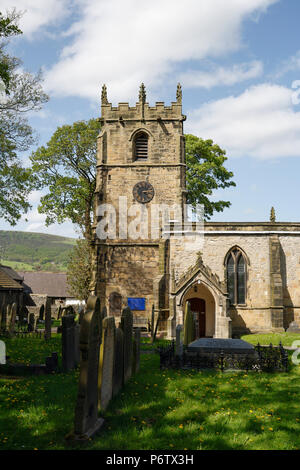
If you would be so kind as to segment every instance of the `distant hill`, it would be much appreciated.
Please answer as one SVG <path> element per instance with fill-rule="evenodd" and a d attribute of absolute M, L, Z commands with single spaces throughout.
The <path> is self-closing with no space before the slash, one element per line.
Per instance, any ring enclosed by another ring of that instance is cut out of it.
<path fill-rule="evenodd" d="M 26 271 L 37 270 L 57 272 L 62 271 L 66 271 L 68 254 L 75 243 L 76 239 L 58 236 L 39 233 L 12 231 L 4 231 L 0 230 L 0 235 L 1 263 L 8 265 L 18 271 Z"/>

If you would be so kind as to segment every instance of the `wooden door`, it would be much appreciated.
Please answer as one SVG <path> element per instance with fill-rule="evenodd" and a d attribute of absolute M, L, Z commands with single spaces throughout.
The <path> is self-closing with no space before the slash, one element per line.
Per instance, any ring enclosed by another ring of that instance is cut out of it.
<path fill-rule="evenodd" d="M 206 306 L 205 301 L 204 299 L 196 298 L 191 298 L 193 299 L 189 299 L 191 310 L 191 311 L 196 313 L 197 314 L 197 318 L 198 320 L 196 324 L 196 338 L 198 338 L 205 337 L 206 331 Z"/>

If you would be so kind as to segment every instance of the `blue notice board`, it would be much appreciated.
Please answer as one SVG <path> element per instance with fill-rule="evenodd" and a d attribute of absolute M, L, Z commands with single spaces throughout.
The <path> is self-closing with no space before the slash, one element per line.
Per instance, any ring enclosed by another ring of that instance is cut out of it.
<path fill-rule="evenodd" d="M 132 310 L 136 310 L 141 311 L 145 310 L 145 298 L 128 298 L 128 307 Z"/>

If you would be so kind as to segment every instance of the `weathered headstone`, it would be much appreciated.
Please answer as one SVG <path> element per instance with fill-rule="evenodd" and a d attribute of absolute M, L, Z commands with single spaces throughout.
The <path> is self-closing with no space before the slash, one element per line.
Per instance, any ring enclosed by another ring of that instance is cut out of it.
<path fill-rule="evenodd" d="M 29 313 L 28 330 L 28 332 L 32 332 L 36 330 L 37 317 L 36 316 L 32 311 L 31 313 Z"/>
<path fill-rule="evenodd" d="M 2 330 L 6 330 L 7 328 L 7 307 L 6 309 L 4 305 L 2 308 L 2 312 L 1 325 L 0 325 Z"/>
<path fill-rule="evenodd" d="M 177 325 L 176 330 L 176 335 L 175 352 L 176 356 L 182 356 L 183 352 L 183 326 L 181 325 Z"/>
<path fill-rule="evenodd" d="M 296 321 L 292 321 L 294 322 L 291 322 L 288 329 L 287 330 L 288 333 L 300 333 L 300 329 L 299 325 Z"/>
<path fill-rule="evenodd" d="M 120 328 L 116 328 L 115 337 L 114 360 L 113 383 L 113 388 L 112 392 L 114 396 L 118 394 L 123 385 L 124 372 L 123 349 L 123 330 Z"/>
<path fill-rule="evenodd" d="M 5 365 L 6 363 L 6 346 L 4 341 L 0 340 L 0 363 L 1 365 Z"/>
<path fill-rule="evenodd" d="M 124 383 L 125 385 L 130 378 L 132 373 L 132 354 L 133 344 L 132 340 L 133 332 L 133 316 L 131 311 L 129 307 L 126 307 L 122 312 L 121 318 L 121 322 L 120 326 L 123 331 L 123 350 L 124 372 Z"/>
<path fill-rule="evenodd" d="M 107 407 L 112 397 L 113 378 L 114 362 L 115 336 L 115 322 L 114 317 L 107 317 L 102 320 L 102 342 L 100 350 L 99 373 L 98 388 L 99 386 L 99 400 L 98 404 L 100 409 L 104 411 Z"/>
<path fill-rule="evenodd" d="M 105 305 L 102 310 L 102 319 L 106 318 L 107 316 L 107 309 Z"/>
<path fill-rule="evenodd" d="M 23 305 L 22 305 L 19 312 L 19 320 L 20 324 L 23 324 L 24 321 L 28 319 L 27 318 L 28 313 L 26 307 Z"/>
<path fill-rule="evenodd" d="M 132 369 L 132 373 L 135 374 L 139 371 L 140 365 L 140 344 L 141 332 L 140 328 L 138 328 L 134 330 L 133 339 L 133 358 Z"/>
<path fill-rule="evenodd" d="M 77 323 L 76 322 L 74 329 L 74 357 L 75 367 L 77 367 L 80 363 L 80 325 Z"/>
<path fill-rule="evenodd" d="M 74 369 L 75 365 L 75 315 L 64 315 L 62 318 L 62 366 L 64 371 L 66 372 L 70 370 Z"/>
<path fill-rule="evenodd" d="M 6 315 L 5 319 L 4 328 L 6 330 L 8 330 L 11 319 L 12 309 L 12 304 L 8 304 L 6 308 Z"/>
<path fill-rule="evenodd" d="M 154 305 L 152 305 L 151 320 L 151 327 L 150 325 L 151 333 L 151 337 L 153 337 L 154 333 L 155 318 L 155 314 Z"/>
<path fill-rule="evenodd" d="M 81 358 L 80 367 L 79 386 L 76 406 L 75 411 L 74 432 L 66 437 L 70 439 L 81 440 L 86 440 L 93 436 L 98 431 L 102 425 L 104 420 L 98 417 L 98 375 L 100 346 L 102 338 L 102 321 L 100 311 L 100 299 L 94 296 L 90 296 L 87 303 L 87 310 L 83 318 L 80 333 L 80 344 Z"/>
<path fill-rule="evenodd" d="M 51 325 L 52 321 L 51 316 L 51 302 L 50 298 L 47 297 L 45 307 L 45 332 L 44 334 L 45 340 L 49 340 L 51 337 Z"/>
<path fill-rule="evenodd" d="M 58 321 L 60 318 L 61 320 L 62 314 L 62 307 L 63 306 L 59 305 L 57 316 Z"/>
<path fill-rule="evenodd" d="M 14 334 L 15 330 L 15 326 L 17 314 L 18 307 L 16 303 L 13 303 L 11 307 L 11 311 L 9 327 L 9 334 L 12 335 Z"/>
<path fill-rule="evenodd" d="M 83 323 L 82 322 L 83 317 L 85 313 L 85 309 L 84 306 L 80 305 L 78 310 L 79 316 L 79 324 Z"/>
<path fill-rule="evenodd" d="M 195 327 L 194 316 L 190 308 L 190 304 L 187 300 L 185 308 L 184 329 L 184 345 L 186 346 L 192 342 L 195 338 Z"/>
<path fill-rule="evenodd" d="M 44 317 L 45 307 L 43 303 L 40 307 L 39 312 L 39 320 L 43 321 L 44 319 Z"/>

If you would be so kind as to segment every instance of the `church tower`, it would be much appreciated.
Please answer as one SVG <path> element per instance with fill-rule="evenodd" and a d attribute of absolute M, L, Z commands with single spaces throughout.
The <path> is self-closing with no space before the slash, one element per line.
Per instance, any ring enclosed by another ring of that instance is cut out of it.
<path fill-rule="evenodd" d="M 145 86 L 142 84 L 139 91 L 139 99 L 135 107 L 130 107 L 128 103 L 121 103 L 115 108 L 108 102 L 106 85 L 102 87 L 101 106 L 101 131 L 98 139 L 96 205 L 98 209 L 98 215 L 95 226 L 94 243 L 97 269 L 94 274 L 94 293 L 100 297 L 102 306 L 106 306 L 108 315 L 120 316 L 122 308 L 128 304 L 132 308 L 134 315 L 149 318 L 154 301 L 153 286 L 156 280 L 166 272 L 166 258 L 159 230 L 153 230 L 153 220 L 151 216 L 154 205 L 164 204 L 170 206 L 176 204 L 183 208 L 186 199 L 185 180 L 185 158 L 183 124 L 185 117 L 182 113 L 182 95 L 180 83 L 177 87 L 176 101 L 167 106 L 162 102 L 158 102 L 152 107 L 147 103 Z M 100 235 L 99 227 L 107 216 L 110 235 L 105 239 Z"/>

